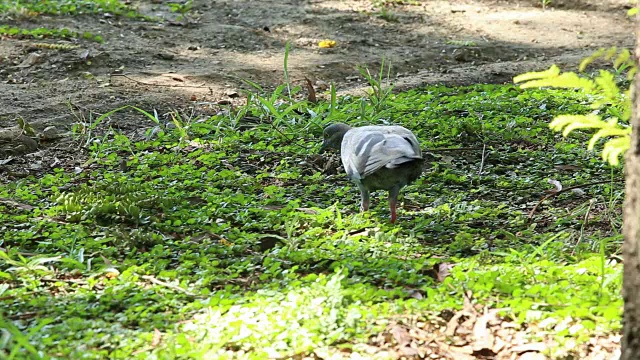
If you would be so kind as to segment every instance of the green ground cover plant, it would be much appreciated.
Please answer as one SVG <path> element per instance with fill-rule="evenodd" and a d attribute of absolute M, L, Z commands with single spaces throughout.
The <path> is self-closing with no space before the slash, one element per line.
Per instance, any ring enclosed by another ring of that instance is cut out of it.
<path fill-rule="evenodd" d="M 50 1 L 28 0 L 2 0 L 0 4 L 0 35 L 16 38 L 27 38 L 42 39 L 46 38 L 61 39 L 83 39 L 100 43 L 104 42 L 103 36 L 91 32 L 86 29 L 52 28 L 37 25 L 38 19 L 42 16 L 91 16 L 100 15 L 119 16 L 140 19 L 150 19 L 137 12 L 135 8 L 118 0 L 101 0 L 97 1 L 77 0 L 56 0 Z"/>
<path fill-rule="evenodd" d="M 549 122 L 558 114 L 589 114 L 591 99 L 580 91 L 524 89 L 509 85 L 433 86 L 397 94 L 372 91 L 368 97 L 335 97 L 315 103 L 299 99 L 301 89 L 284 85 L 269 94 L 257 85 L 246 107 L 230 108 L 211 118 L 190 118 L 175 111 L 171 126 L 162 123 L 151 109 L 138 109 L 139 114 L 156 122 L 143 139 L 133 139 L 100 121 L 125 109 L 110 112 L 86 127 L 75 127 L 76 141 L 89 147 L 89 157 L 83 169 L 58 167 L 41 177 L 29 177 L 0 188 L 0 304 L 3 328 L 0 351 L 10 357 L 149 359 L 154 358 L 236 358 L 259 359 L 310 354 L 368 353 L 365 345 L 398 317 L 422 316 L 427 320 L 463 308 L 469 295 L 474 302 L 499 311 L 501 318 L 541 330 L 534 337 L 552 336 L 558 344 L 548 354 L 571 352 L 571 344 L 598 335 L 616 333 L 621 326 L 621 265 L 618 260 L 621 235 L 622 169 L 606 164 L 584 147 L 590 135 L 577 131 L 567 139 L 549 129 Z M 432 168 L 404 191 L 397 225 L 389 224 L 384 201 L 374 201 L 372 212 L 358 213 L 358 190 L 347 181 L 338 159 L 316 155 L 324 125 L 338 120 L 355 125 L 392 122 L 410 128 L 433 157 Z M 564 191 L 539 205 L 540 198 L 556 188 L 592 184 L 575 191 Z"/>

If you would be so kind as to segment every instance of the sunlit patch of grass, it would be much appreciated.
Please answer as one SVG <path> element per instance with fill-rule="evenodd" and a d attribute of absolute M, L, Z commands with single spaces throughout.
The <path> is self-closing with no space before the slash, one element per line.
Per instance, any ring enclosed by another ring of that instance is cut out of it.
<path fill-rule="evenodd" d="M 31 26 L 24 27 L 14 22 L 25 20 L 36 21 L 41 15 L 70 16 L 104 14 L 142 19 L 148 19 L 147 17 L 139 13 L 132 7 L 118 0 L 105 0 L 93 1 L 83 0 L 63 1 L 59 0 L 49 1 L 30 0 L 22 1 L 11 0 L 0 2 L 0 19 L 11 19 L 10 25 L 0 25 L 0 35 L 11 37 L 40 39 L 45 38 L 74 39 L 83 39 L 100 43 L 104 42 L 103 36 L 84 30 L 74 30 L 65 28 L 55 29 L 43 26 L 35 28 Z"/>
<path fill-rule="evenodd" d="M 137 17 L 141 16 L 132 8 L 120 0 L 78 0 L 66 1 L 56 0 L 50 1 L 28 0 L 8 0 L 0 3 L 0 13 L 26 13 L 37 14 L 60 15 L 104 14 L 107 13 L 114 15 L 118 15 L 130 17 Z"/>
<path fill-rule="evenodd" d="M 47 38 L 73 39 L 80 38 L 101 43 L 105 40 L 101 37 L 103 36 L 93 34 L 90 32 L 86 32 L 80 33 L 66 28 L 58 29 L 51 29 L 42 27 L 31 29 L 27 29 L 16 27 L 0 26 L 0 35 L 3 35 L 11 37 L 30 38 L 40 39 Z"/>

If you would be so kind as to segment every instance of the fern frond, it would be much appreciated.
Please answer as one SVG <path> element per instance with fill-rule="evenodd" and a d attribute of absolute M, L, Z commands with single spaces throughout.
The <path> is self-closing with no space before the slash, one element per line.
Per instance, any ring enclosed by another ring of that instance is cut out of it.
<path fill-rule="evenodd" d="M 600 116 L 593 114 L 587 115 L 560 115 L 553 119 L 549 126 L 553 131 L 561 131 L 564 127 L 563 134 L 564 137 L 568 136 L 570 132 L 577 129 L 594 128 L 600 128 L 607 127 L 607 123 L 601 120 Z"/>
<path fill-rule="evenodd" d="M 610 60 L 617 52 L 617 48 L 614 46 L 608 49 L 607 49 L 603 57 L 606 60 Z"/>
<path fill-rule="evenodd" d="M 588 93 L 592 93 L 596 87 L 596 83 L 592 80 L 580 77 L 575 73 L 568 72 L 570 73 L 563 73 L 557 76 L 534 80 L 529 81 L 520 85 L 521 88 L 545 87 L 566 88 L 577 88 L 582 89 Z"/>
<path fill-rule="evenodd" d="M 601 48 L 594 52 L 593 54 L 582 60 L 579 66 L 579 72 L 583 72 L 586 68 L 598 58 L 602 56 L 605 52 L 606 50 L 605 48 Z"/>
<path fill-rule="evenodd" d="M 588 145 L 588 150 L 593 150 L 597 141 L 604 137 L 620 137 L 629 136 L 631 132 L 631 129 L 615 128 L 603 128 L 595 133 L 592 137 Z"/>
<path fill-rule="evenodd" d="M 631 54 L 629 50 L 625 48 L 618 55 L 614 62 L 614 67 L 617 68 L 624 63 L 626 63 L 629 61 L 630 57 Z"/>
<path fill-rule="evenodd" d="M 630 119 L 632 114 L 632 105 L 629 91 L 625 91 L 625 97 L 623 103 L 623 110 L 621 114 L 621 119 L 626 122 L 629 122 Z"/>
<path fill-rule="evenodd" d="M 614 166 L 619 165 L 619 156 L 625 152 L 630 148 L 630 136 L 623 136 L 612 139 L 605 143 L 602 153 L 602 158 L 609 163 Z"/>
<path fill-rule="evenodd" d="M 544 79 L 557 76 L 560 74 L 560 69 L 556 65 L 552 65 L 549 69 L 544 71 L 538 72 L 530 72 L 522 74 L 517 76 L 512 80 L 516 83 L 538 79 Z"/>
<path fill-rule="evenodd" d="M 617 100 L 621 94 L 620 90 L 616 83 L 614 79 L 614 74 L 608 71 L 600 70 L 600 74 L 594 80 L 597 85 L 601 91 L 600 93 L 607 99 L 612 102 Z"/>

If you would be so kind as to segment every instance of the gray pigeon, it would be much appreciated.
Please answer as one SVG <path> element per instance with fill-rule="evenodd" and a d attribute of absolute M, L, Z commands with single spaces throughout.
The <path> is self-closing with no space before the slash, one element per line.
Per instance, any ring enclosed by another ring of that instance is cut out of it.
<path fill-rule="evenodd" d="M 418 141 L 412 132 L 401 126 L 367 126 L 353 128 L 341 122 L 327 126 L 324 130 L 324 140 L 319 152 L 322 153 L 329 148 L 340 150 L 342 163 L 349 179 L 357 185 L 361 193 L 361 211 L 367 211 L 369 207 L 370 192 L 377 190 L 389 190 L 389 204 L 392 224 L 396 219 L 396 213 L 397 199 L 400 189 L 414 181 L 421 175 L 424 161 Z"/>

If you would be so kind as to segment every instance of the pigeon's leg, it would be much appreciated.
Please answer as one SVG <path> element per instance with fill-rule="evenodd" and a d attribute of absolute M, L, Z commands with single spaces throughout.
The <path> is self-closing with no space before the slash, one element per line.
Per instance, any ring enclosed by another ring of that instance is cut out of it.
<path fill-rule="evenodd" d="M 391 216 L 391 220 L 390 218 L 391 223 L 395 223 L 396 219 L 396 214 L 397 200 L 398 194 L 399 196 L 400 187 L 395 187 L 389 190 L 389 205 Z"/>
<path fill-rule="evenodd" d="M 368 211 L 369 208 L 370 196 L 368 189 L 360 182 L 356 182 L 357 185 L 361 193 L 361 204 L 360 208 L 362 213 L 363 212 Z"/>

